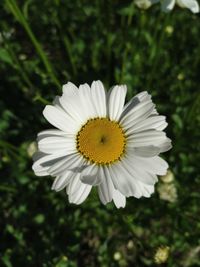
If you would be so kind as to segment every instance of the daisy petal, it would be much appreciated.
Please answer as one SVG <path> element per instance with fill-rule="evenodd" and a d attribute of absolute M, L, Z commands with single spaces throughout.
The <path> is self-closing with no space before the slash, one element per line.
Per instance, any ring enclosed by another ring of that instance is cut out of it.
<path fill-rule="evenodd" d="M 51 154 L 56 153 L 63 153 L 63 157 L 65 155 L 71 154 L 76 152 L 76 144 L 74 139 L 76 139 L 73 137 L 69 138 L 58 136 L 51 136 L 39 140 L 38 143 L 39 150 L 45 153 Z"/>
<path fill-rule="evenodd" d="M 160 152 L 160 147 L 155 147 L 157 146 L 149 145 L 151 146 L 139 147 L 133 147 L 132 149 L 128 149 L 130 150 L 129 152 L 130 154 L 142 157 L 150 157 L 157 156 Z"/>
<path fill-rule="evenodd" d="M 113 198 L 114 204 L 115 204 L 117 208 L 124 208 L 126 204 L 126 197 L 119 192 L 119 191 L 114 189 L 113 192 Z"/>
<path fill-rule="evenodd" d="M 67 192 L 69 196 L 69 202 L 72 203 L 76 204 L 80 204 L 86 199 L 89 194 L 91 190 L 92 186 L 88 185 L 82 183 L 80 179 L 80 174 L 78 173 L 73 179 L 71 183 L 69 184 Z"/>
<path fill-rule="evenodd" d="M 32 168 L 36 175 L 39 176 L 45 176 L 49 175 L 47 171 L 48 169 L 48 167 L 45 168 L 40 165 L 40 160 L 46 156 L 46 154 L 39 151 L 35 153 L 34 152 L 33 159 L 34 162 Z"/>
<path fill-rule="evenodd" d="M 92 164 L 94 165 L 91 165 L 85 168 L 81 173 L 81 178 L 80 178 L 83 183 L 95 186 L 96 185 L 100 184 L 102 181 L 102 179 L 98 172 L 99 169 L 96 164 Z"/>
<path fill-rule="evenodd" d="M 139 167 L 135 164 L 134 166 L 131 160 L 127 157 L 126 159 L 123 159 L 122 163 L 124 167 L 125 168 L 127 169 L 130 175 L 132 175 L 133 179 L 135 179 L 135 183 L 137 181 L 141 181 L 142 183 L 150 185 L 154 185 L 157 180 L 157 176 L 155 174 L 149 173 L 145 170 L 141 168 L 137 168 Z"/>
<path fill-rule="evenodd" d="M 166 128 L 167 124 L 165 118 L 166 120 L 165 116 L 151 116 L 144 120 L 140 121 L 135 125 L 127 130 L 126 134 L 129 135 L 133 133 L 139 132 L 147 130 L 153 129 L 161 131 L 165 128 Z"/>
<path fill-rule="evenodd" d="M 109 113 L 109 118 L 112 120 L 118 121 L 119 117 L 120 117 L 123 110 L 125 100 L 127 89 L 128 88 L 124 85 L 120 86 L 115 86 L 110 93 L 108 105 Z"/>
<path fill-rule="evenodd" d="M 63 109 L 60 103 L 59 98 L 61 97 L 57 96 L 56 96 L 53 101 L 52 103 L 54 107 L 58 108 L 59 110 L 63 111 Z"/>
<path fill-rule="evenodd" d="M 147 197 L 145 198 L 149 198 L 151 195 L 152 194 L 153 194 L 155 190 L 154 191 L 154 186 L 145 184 L 139 181 L 138 180 L 138 184 L 137 185 L 140 189 L 142 196 Z"/>
<path fill-rule="evenodd" d="M 103 84 L 99 81 L 94 81 L 91 86 L 91 92 L 92 100 L 94 104 L 94 106 L 99 117 L 106 117 L 106 99 L 105 90 Z"/>
<path fill-rule="evenodd" d="M 115 189 L 116 189 L 121 192 L 124 196 L 128 197 L 129 196 L 133 196 L 138 197 L 138 194 L 137 189 L 134 182 L 134 178 L 130 174 L 124 167 L 123 165 L 118 163 L 119 164 L 114 164 L 110 166 L 109 165 L 109 170 L 112 181 Z"/>
<path fill-rule="evenodd" d="M 121 118 L 125 116 L 129 111 L 143 101 L 151 100 L 151 96 L 145 91 L 143 92 L 142 92 L 138 94 L 134 97 L 124 106 L 123 111 L 122 113 Z"/>
<path fill-rule="evenodd" d="M 146 119 L 152 112 L 154 108 L 154 105 L 151 100 L 147 100 L 147 101 L 142 102 L 137 105 L 132 109 L 124 116 L 120 119 L 120 122 L 122 125 L 126 130 L 129 128 L 133 128 L 135 124 L 142 120 Z"/>
<path fill-rule="evenodd" d="M 52 190 L 54 190 L 58 192 L 59 191 L 60 191 L 66 187 L 69 183 L 75 174 L 74 173 L 70 171 L 68 171 L 64 172 L 60 177 L 59 175 L 54 181 L 52 186 Z"/>
<path fill-rule="evenodd" d="M 166 140 L 166 141 L 159 146 L 160 148 L 160 153 L 165 152 L 171 149 L 172 147 L 171 141 L 168 137 Z"/>
<path fill-rule="evenodd" d="M 36 175 L 40 176 L 44 176 L 49 175 L 49 174 L 48 170 L 51 165 L 51 164 L 55 163 L 59 161 L 64 157 L 58 154 L 48 155 L 44 153 L 40 152 L 36 152 L 33 159 L 35 161 L 32 167 L 32 168 Z"/>
<path fill-rule="evenodd" d="M 136 97 L 141 101 L 139 102 L 150 100 L 151 99 L 151 95 L 150 94 L 149 95 L 147 91 L 143 91 L 139 93 L 134 97 Z"/>
<path fill-rule="evenodd" d="M 73 83 L 69 82 L 67 84 L 63 85 L 62 90 L 63 90 L 63 94 L 68 97 L 70 97 L 78 94 L 78 89 Z"/>
<path fill-rule="evenodd" d="M 95 108 L 92 100 L 91 89 L 88 84 L 83 84 L 79 86 L 79 93 L 80 101 L 81 101 L 85 111 L 87 114 L 88 118 L 93 118 L 98 117 L 98 114 Z"/>
<path fill-rule="evenodd" d="M 154 146 L 158 146 L 165 142 L 166 140 L 166 135 L 165 133 L 161 131 L 152 130 L 148 130 L 146 131 L 135 133 L 131 135 L 127 138 L 128 145 L 131 147 L 136 147 L 149 146 L 153 145 Z"/>
<path fill-rule="evenodd" d="M 100 199 L 103 204 L 107 204 L 108 203 L 113 199 L 114 203 L 115 204 L 117 208 L 124 207 L 125 207 L 126 202 L 126 198 L 117 190 L 114 187 L 108 167 L 105 166 L 104 168 L 101 168 L 102 174 L 101 174 L 103 178 L 102 181 L 102 182 L 98 187 L 98 191 Z"/>
<path fill-rule="evenodd" d="M 69 97 L 65 95 L 63 95 L 59 100 L 61 105 L 66 112 L 73 120 L 74 121 L 79 125 L 79 129 L 81 125 L 82 124 L 87 121 L 88 118 L 79 96 L 80 95 L 73 95 Z"/>
<path fill-rule="evenodd" d="M 48 171 L 53 176 L 57 176 L 61 173 L 67 170 L 72 170 L 83 165 L 85 161 L 78 153 L 75 153 L 68 155 L 64 157 L 59 161 L 51 166 Z"/>
<path fill-rule="evenodd" d="M 37 137 L 37 141 L 41 141 L 40 140 L 46 137 L 57 136 L 75 136 L 73 135 L 68 135 L 63 132 L 63 131 L 55 129 L 48 129 L 50 130 L 45 130 L 38 133 Z"/>
<path fill-rule="evenodd" d="M 66 133 L 72 134 L 77 131 L 77 128 L 78 126 L 72 118 L 71 118 L 63 111 L 53 106 L 49 105 L 47 105 L 44 110 L 43 113 L 44 117 L 54 126 L 59 129 L 65 132 Z"/>
<path fill-rule="evenodd" d="M 135 156 L 129 159 L 133 160 L 132 161 L 132 165 L 133 163 L 138 166 L 137 167 L 145 170 L 148 172 L 153 173 L 159 175 L 165 175 L 167 171 L 168 167 L 168 166 L 167 162 L 160 157 L 156 156 L 151 158 L 143 158 Z"/>
<path fill-rule="evenodd" d="M 98 187 L 98 191 L 100 199 L 103 204 L 107 204 L 107 203 L 112 201 L 113 194 L 114 188 L 112 181 L 109 175 L 106 175 L 106 173 L 104 169 L 102 168 L 101 167 L 99 175 L 102 177 L 102 182 Z"/>

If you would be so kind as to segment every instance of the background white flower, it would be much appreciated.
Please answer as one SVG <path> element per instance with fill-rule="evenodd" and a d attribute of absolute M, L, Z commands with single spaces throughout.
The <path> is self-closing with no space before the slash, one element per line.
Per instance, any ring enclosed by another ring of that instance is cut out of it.
<path fill-rule="evenodd" d="M 135 0 L 134 2 L 135 4 L 138 8 L 146 10 L 147 9 L 151 7 L 153 3 L 151 0 Z"/>
<path fill-rule="evenodd" d="M 125 206 L 126 198 L 132 196 L 139 198 L 143 196 L 148 198 L 154 191 L 154 185 L 157 181 L 157 175 L 163 175 L 167 173 L 168 164 L 158 156 L 161 152 L 165 152 L 171 148 L 171 141 L 163 131 L 167 124 L 164 116 L 159 116 L 149 94 L 146 92 L 139 93 L 124 106 L 127 89 L 125 85 L 115 86 L 106 94 L 103 84 L 99 81 L 92 82 L 91 88 L 88 84 L 80 85 L 78 88 L 70 82 L 63 86 L 63 96 L 55 98 L 53 105 L 47 105 L 44 110 L 43 114 L 50 123 L 58 129 L 53 129 L 44 131 L 38 134 L 38 146 L 39 150 L 34 156 L 34 160 L 33 169 L 36 175 L 41 176 L 50 175 L 56 177 L 51 189 L 59 191 L 65 188 L 69 198 L 69 202 L 79 204 L 85 200 L 90 192 L 93 186 L 97 187 L 99 196 L 102 203 L 105 204 L 113 200 L 117 208 Z"/>
<path fill-rule="evenodd" d="M 175 6 L 175 4 L 182 8 L 186 8 L 190 10 L 191 12 L 195 13 L 199 13 L 199 5 L 197 0 L 135 0 L 134 2 L 137 7 L 145 10 L 149 8 L 154 4 L 158 3 L 159 1 L 161 4 L 161 9 L 162 11 L 167 13 L 171 11 Z"/>
<path fill-rule="evenodd" d="M 165 12 L 169 12 L 174 8 L 175 4 L 176 4 L 182 8 L 188 8 L 191 12 L 195 13 L 199 13 L 199 5 L 197 1 L 195 0 L 165 0 L 161 1 L 162 10 Z"/>
<path fill-rule="evenodd" d="M 162 201 L 163 200 L 173 203 L 176 202 L 178 198 L 177 189 L 174 183 L 161 183 L 163 184 L 159 184 L 158 189 L 159 197 Z"/>

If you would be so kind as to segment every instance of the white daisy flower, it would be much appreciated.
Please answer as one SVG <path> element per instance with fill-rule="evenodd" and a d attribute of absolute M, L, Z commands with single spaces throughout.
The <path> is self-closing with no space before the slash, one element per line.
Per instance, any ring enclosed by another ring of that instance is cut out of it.
<path fill-rule="evenodd" d="M 63 95 L 55 98 L 53 105 L 47 105 L 43 112 L 46 119 L 54 126 L 59 129 L 51 129 L 38 133 L 38 147 L 39 151 L 34 155 L 34 160 L 33 169 L 36 175 L 41 176 L 51 175 L 56 177 L 52 187 L 56 192 L 66 188 L 70 203 L 80 204 L 87 198 L 93 186 L 97 187 L 98 192 L 101 202 L 105 204 L 113 200 L 117 208 L 125 206 L 126 198 L 132 196 L 139 198 L 143 196 L 148 198 L 154 191 L 154 185 L 157 181 L 157 175 L 165 175 L 167 171 L 168 165 L 163 159 L 158 156 L 161 152 L 165 152 L 171 148 L 171 141 L 163 131 L 167 124 L 164 116 L 159 116 L 149 94 L 145 92 L 140 93 L 133 98 L 124 106 L 127 89 L 125 85 L 115 86 L 106 94 L 103 84 L 99 81 L 94 81 L 90 87 L 88 84 L 81 84 L 78 89 L 74 84 L 69 82 L 63 86 Z"/>
<path fill-rule="evenodd" d="M 154 4 L 158 3 L 160 0 L 134 0 L 135 5 L 139 8 L 145 10 L 149 8 Z"/>
<path fill-rule="evenodd" d="M 151 7 L 152 5 L 152 1 L 150 0 L 135 0 L 134 2 L 135 4 L 138 8 L 146 10 L 147 9 Z"/>
<path fill-rule="evenodd" d="M 195 13 L 199 13 L 199 5 L 197 1 L 195 0 L 163 0 L 162 2 L 161 0 L 162 10 L 165 12 L 169 12 L 174 8 L 175 4 L 176 4 L 182 8 L 188 8 L 191 12 Z"/>

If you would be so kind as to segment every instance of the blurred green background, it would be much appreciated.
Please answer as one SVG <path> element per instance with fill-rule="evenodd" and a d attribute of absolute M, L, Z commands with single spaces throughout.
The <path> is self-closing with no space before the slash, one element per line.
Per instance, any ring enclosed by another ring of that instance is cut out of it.
<path fill-rule="evenodd" d="M 2 0 L 0 4 L 0 78 L 0 168 L 1 172 L 0 189 L 0 236 L 0 266 L 16 267 L 77 267 L 154 266 L 193 267 L 200 266 L 200 178 L 199 174 L 200 152 L 200 92 L 199 88 L 200 50 L 200 15 L 194 15 L 188 10 L 177 8 L 169 14 L 162 13 L 158 4 L 146 11 L 138 10 L 133 1 L 107 0 L 73 0 L 48 0 L 44 1 L 34 0 Z M 51 191 L 52 177 L 36 177 L 31 170 L 32 161 L 31 156 L 35 148 L 34 141 L 38 132 L 51 127 L 41 115 L 46 103 L 52 101 L 55 95 L 61 94 L 61 85 L 70 81 L 76 84 L 91 82 L 98 79 L 108 88 L 115 84 L 125 83 L 128 87 L 128 98 L 143 90 L 148 90 L 157 106 L 159 113 L 166 115 L 168 123 L 167 134 L 173 141 L 173 149 L 163 156 L 170 164 L 171 176 L 160 179 L 154 195 L 149 199 L 139 199 L 129 198 L 125 209 L 116 209 L 112 203 L 106 206 L 101 204 L 95 190 L 81 206 L 69 205 L 65 191 L 58 193 Z"/>

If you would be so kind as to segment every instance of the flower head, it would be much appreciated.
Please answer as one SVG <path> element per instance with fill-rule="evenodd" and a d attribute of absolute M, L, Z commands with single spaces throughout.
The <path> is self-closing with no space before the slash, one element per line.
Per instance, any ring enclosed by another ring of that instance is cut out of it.
<path fill-rule="evenodd" d="M 155 263 L 157 264 L 161 264 L 166 262 L 169 256 L 170 248 L 167 246 L 162 246 L 158 248 L 154 256 Z"/>
<path fill-rule="evenodd" d="M 161 181 L 164 183 L 170 183 L 174 181 L 174 175 L 172 171 L 170 170 L 168 170 L 166 174 L 166 175 L 160 177 Z"/>
<path fill-rule="evenodd" d="M 159 184 L 158 188 L 159 198 L 166 201 L 173 203 L 177 201 L 178 197 L 177 191 L 176 187 L 174 183 L 161 183 L 163 184 Z"/>
<path fill-rule="evenodd" d="M 103 204 L 113 201 L 118 208 L 125 206 L 126 198 L 132 196 L 139 198 L 143 196 L 148 198 L 154 191 L 154 185 L 157 181 L 157 175 L 165 175 L 168 167 L 168 165 L 163 159 L 158 156 L 161 152 L 165 152 L 171 148 L 171 141 L 163 131 L 167 124 L 164 116 L 159 116 L 149 94 L 145 92 L 140 93 L 133 98 L 124 106 L 127 88 L 125 85 L 115 86 L 106 92 L 103 85 L 99 80 L 92 83 L 91 87 L 87 84 L 81 84 L 78 89 L 74 84 L 69 82 L 63 86 L 63 93 L 61 97 L 56 97 L 52 105 L 47 105 L 43 112 L 46 119 L 54 126 L 59 129 L 51 129 L 38 133 L 38 147 L 39 151 L 33 157 L 34 160 L 33 169 L 36 175 L 41 176 L 50 175 L 56 177 L 51 189 L 59 191 L 65 188 L 69 198 L 69 202 L 79 204 L 83 202 L 89 194 L 93 186 L 97 187 L 100 199 Z"/>
<path fill-rule="evenodd" d="M 32 142 L 28 145 L 27 149 L 27 153 L 30 158 L 32 157 L 37 150 L 37 146 L 36 142 Z"/>

